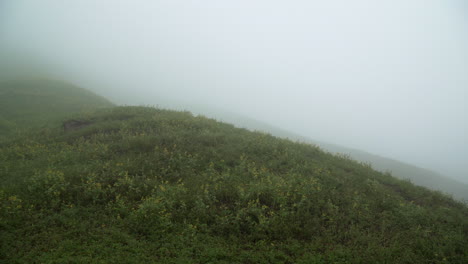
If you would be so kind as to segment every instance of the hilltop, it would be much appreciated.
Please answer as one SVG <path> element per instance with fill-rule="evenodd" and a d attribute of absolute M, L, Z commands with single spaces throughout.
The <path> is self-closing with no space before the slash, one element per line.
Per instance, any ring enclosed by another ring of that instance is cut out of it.
<path fill-rule="evenodd" d="M 369 166 L 339 155 L 332 155 L 313 145 L 295 142 L 259 132 L 254 132 L 183 111 L 173 111 L 148 107 L 115 107 L 106 100 L 89 93 L 92 110 L 83 112 L 89 105 L 63 104 L 63 116 L 55 115 L 57 109 L 47 104 L 31 104 L 25 99 L 39 97 L 45 102 L 53 102 L 56 94 L 38 91 L 22 98 L 22 93 L 10 93 L 9 98 L 17 103 L 1 106 L 9 112 L 3 118 L 14 124 L 28 124 L 29 113 L 36 114 L 49 125 L 45 128 L 39 121 L 26 138 L 9 135 L 0 148 L 0 231 L 3 242 L 0 247 L 0 260 L 10 263 L 245 263 L 466 263 L 468 248 L 468 207 L 442 194 L 374 170 Z M 72 119 L 87 125 L 65 132 L 62 123 Z M 83 94 L 81 89 L 61 90 L 64 98 L 76 98 L 65 94 Z"/>

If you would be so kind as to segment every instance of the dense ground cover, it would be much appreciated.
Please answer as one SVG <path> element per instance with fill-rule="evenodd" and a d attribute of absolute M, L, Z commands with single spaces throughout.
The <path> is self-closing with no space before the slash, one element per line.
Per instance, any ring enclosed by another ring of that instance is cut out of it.
<path fill-rule="evenodd" d="M 186 112 L 179 112 L 143 107 L 117 107 L 77 115 L 69 118 L 89 123 L 86 127 L 67 132 L 58 124 L 24 135 L 12 136 L 0 146 L 0 230 L 2 238 L 0 258 L 5 263 L 301 263 L 467 263 L 468 210 L 466 206 L 443 195 L 375 171 L 370 166 L 355 162 L 345 157 L 326 154 L 316 147 L 245 130 Z"/>
<path fill-rule="evenodd" d="M 113 107 L 112 103 L 86 90 L 57 81 L 39 80 L 0 82 L 0 238 L 0 263 L 467 263 L 468 208 L 446 196 L 375 171 L 368 165 L 355 162 L 346 157 L 327 154 L 316 147 L 242 129 L 201 116 L 147 107 Z M 72 124 L 65 132 L 63 123 Z"/>

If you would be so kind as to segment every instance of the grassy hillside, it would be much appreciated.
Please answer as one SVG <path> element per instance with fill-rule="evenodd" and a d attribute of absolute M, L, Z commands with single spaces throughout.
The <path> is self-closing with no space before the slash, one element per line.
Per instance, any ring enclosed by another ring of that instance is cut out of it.
<path fill-rule="evenodd" d="M 346 154 L 356 160 L 370 163 L 377 170 L 390 172 L 396 177 L 409 180 L 415 184 L 429 188 L 434 190 L 438 190 L 451 195 L 458 200 L 468 202 L 468 184 L 463 183 L 444 176 L 436 172 L 399 161 L 383 157 L 358 150 L 320 142 L 316 142 L 315 144 L 333 153 L 341 153 Z"/>
<path fill-rule="evenodd" d="M 168 98 L 156 98 L 149 96 L 135 94 L 130 99 L 127 95 L 123 101 L 122 97 L 116 96 L 114 100 L 120 100 L 120 102 L 128 105 L 137 104 L 151 105 L 156 103 L 163 108 L 186 110 L 211 117 L 221 121 L 233 124 L 238 127 L 246 128 L 253 131 L 262 131 L 283 138 L 288 138 L 294 141 L 298 141 L 316 145 L 326 151 L 336 154 L 344 154 L 357 161 L 370 164 L 373 168 L 382 172 L 389 172 L 396 177 L 401 179 L 408 180 L 417 185 L 440 191 L 450 195 L 460 201 L 468 201 L 468 184 L 455 180 L 456 176 L 449 173 L 441 174 L 428 169 L 422 168 L 400 161 L 359 150 L 315 140 L 312 134 L 308 137 L 299 135 L 273 125 L 215 107 L 193 103 L 188 100 L 185 101 Z"/>
<path fill-rule="evenodd" d="M 193 106 L 192 109 L 200 113 L 208 114 L 218 119 L 252 130 L 268 132 L 275 136 L 312 144 L 318 146 L 324 150 L 336 154 L 344 154 L 357 161 L 371 164 L 373 168 L 382 172 L 389 172 L 396 177 L 401 179 L 408 180 L 417 185 L 426 187 L 434 190 L 438 190 L 448 194 L 461 201 L 468 201 L 468 184 L 463 183 L 428 169 L 421 168 L 407 163 L 369 153 L 364 151 L 319 141 L 293 133 L 283 129 L 243 116 L 207 107 L 197 106 Z"/>
<path fill-rule="evenodd" d="M 67 132 L 56 122 L 47 129 L 34 129 L 28 137 L 5 142 L 0 147 L 0 237 L 0 262 L 7 263 L 466 263 L 468 259 L 468 208 L 446 196 L 381 173 L 347 158 L 328 154 L 313 146 L 250 131 L 186 112 L 179 112 L 143 107 L 116 107 L 85 114 L 77 114 L 69 118 L 87 125 Z M 8 121 L 21 119 L 19 106 L 30 106 L 19 98 L 11 97 L 18 103 L 9 105 Z M 38 105 L 37 112 L 53 113 L 44 105 Z"/>
<path fill-rule="evenodd" d="M 0 139 L 15 130 L 22 130 L 39 126 L 43 127 L 52 123 L 56 123 L 65 117 L 73 113 L 93 110 L 99 108 L 113 106 L 108 100 L 98 96 L 87 90 L 79 88 L 64 82 L 44 79 L 23 79 L 25 80 L 5 81 L 0 81 Z"/>

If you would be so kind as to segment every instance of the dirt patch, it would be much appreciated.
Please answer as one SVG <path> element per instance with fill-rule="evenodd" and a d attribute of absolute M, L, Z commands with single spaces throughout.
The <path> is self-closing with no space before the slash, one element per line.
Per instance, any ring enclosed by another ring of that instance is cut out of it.
<path fill-rule="evenodd" d="M 91 125 L 92 123 L 93 122 L 85 121 L 74 120 L 70 120 L 63 123 L 63 125 L 64 131 L 67 132 L 78 130 L 86 127 Z"/>

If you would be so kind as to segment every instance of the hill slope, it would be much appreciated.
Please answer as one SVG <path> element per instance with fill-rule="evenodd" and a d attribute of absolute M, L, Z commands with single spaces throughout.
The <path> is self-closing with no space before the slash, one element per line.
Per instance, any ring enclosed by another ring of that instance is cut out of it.
<path fill-rule="evenodd" d="M 275 136 L 316 145 L 326 151 L 336 154 L 341 154 L 348 155 L 353 159 L 362 162 L 371 164 L 373 168 L 382 172 L 389 172 L 396 177 L 401 179 L 408 180 L 415 184 L 446 193 L 461 201 L 468 201 L 468 184 L 455 179 L 460 176 L 445 172 L 442 174 L 429 169 L 423 168 L 401 161 L 377 155 L 364 151 L 343 146 L 315 140 L 313 135 L 303 136 L 264 122 L 253 119 L 243 115 L 227 111 L 221 108 L 193 103 L 189 100 L 184 101 L 171 98 L 162 98 L 154 96 L 140 95 L 136 94 L 129 98 L 128 96 L 123 100 L 116 95 L 115 100 L 127 105 L 152 105 L 157 104 L 163 108 L 177 109 L 182 110 L 188 110 L 193 113 L 201 114 L 221 121 L 233 124 L 238 127 L 246 128 L 255 131 L 262 131 L 271 134 Z"/>
<path fill-rule="evenodd" d="M 387 171 L 396 177 L 409 180 L 413 183 L 422 186 L 435 190 L 438 190 L 451 195 L 458 200 L 468 202 L 468 184 L 463 183 L 453 179 L 444 176 L 434 171 L 418 167 L 410 164 L 358 150 L 321 142 L 315 142 L 315 144 L 332 153 L 339 153 L 346 154 L 356 160 L 370 163 L 377 170 L 385 172 Z"/>
<path fill-rule="evenodd" d="M 114 105 L 107 100 L 87 90 L 59 81 L 43 79 L 23 79 L 25 80 L 4 81 L 0 81 L 0 137 L 17 129 L 22 129 L 45 125 L 52 122 L 56 122 L 73 113 L 92 110 L 100 108 Z"/>
<path fill-rule="evenodd" d="M 246 128 L 251 130 L 268 132 L 275 136 L 316 145 L 324 150 L 334 154 L 344 154 L 357 161 L 371 164 L 373 168 L 382 172 L 389 172 L 397 178 L 408 180 L 417 185 L 426 187 L 434 190 L 438 190 L 451 195 L 455 198 L 461 201 L 468 201 L 468 184 L 463 183 L 431 170 L 419 167 L 400 161 L 380 156 L 363 151 L 342 146 L 323 142 L 311 139 L 271 125 L 236 114 L 207 107 L 197 106 L 193 106 L 192 109 L 200 113 L 207 114 L 225 122 L 231 123 L 237 126 Z"/>
<path fill-rule="evenodd" d="M 8 141 L 0 146 L 0 229 L 1 235 L 0 258 L 7 263 L 63 263 L 71 262 L 96 263 L 355 263 L 466 263 L 468 248 L 468 208 L 446 196 L 375 171 L 369 167 L 343 157 L 333 156 L 307 144 L 296 143 L 261 133 L 256 133 L 185 112 L 179 112 L 143 107 L 117 107 L 97 111 L 91 114 L 77 114 L 71 118 L 87 125 L 65 133 L 59 123 L 46 130 L 38 129 L 22 140 Z"/>

